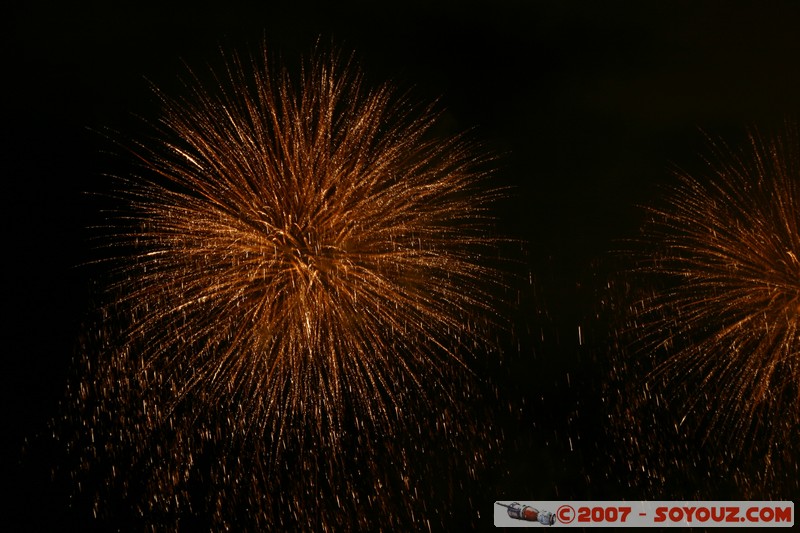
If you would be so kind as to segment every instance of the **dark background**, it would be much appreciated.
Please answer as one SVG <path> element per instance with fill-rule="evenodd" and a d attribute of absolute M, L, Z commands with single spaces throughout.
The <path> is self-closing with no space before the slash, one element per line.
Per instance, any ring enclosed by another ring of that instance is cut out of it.
<path fill-rule="evenodd" d="M 519 353 L 510 359 L 531 378 L 509 381 L 509 398 L 533 398 L 536 404 L 509 430 L 507 463 L 490 482 L 500 497 L 549 499 L 624 495 L 625 480 L 599 482 L 594 470 L 606 472 L 596 441 L 608 441 L 595 407 L 603 375 L 589 364 L 607 349 L 607 332 L 592 322 L 596 308 L 593 288 L 605 257 L 644 221 L 639 205 L 657 201 L 661 185 L 670 184 L 672 163 L 692 169 L 705 145 L 701 130 L 737 143 L 752 124 L 768 129 L 796 116 L 800 105 L 800 11 L 790 2 L 651 2 L 501 1 L 485 2 L 298 2 L 278 7 L 266 2 L 77 2 L 13 2 L 3 17 L 2 150 L 4 303 L 2 356 L 3 453 L 8 509 L 14 529 L 43 522 L 55 528 L 66 515 L 61 494 L 48 486 L 49 465 L 20 451 L 50 431 L 46 423 L 58 410 L 96 269 L 80 265 L 93 256 L 87 227 L 103 220 L 88 192 L 103 190 L 107 142 L 96 132 L 106 127 L 135 136 L 141 126 L 134 115 L 156 118 L 160 110 L 148 87 L 148 80 L 169 94 L 179 93 L 183 62 L 195 68 L 219 65 L 218 47 L 255 50 L 263 40 L 288 63 L 308 54 L 318 40 L 355 53 L 370 83 L 391 82 L 420 101 L 439 99 L 453 131 L 469 129 L 501 158 L 495 180 L 513 189 L 497 210 L 501 232 L 521 240 L 519 272 L 535 281 L 522 289 L 514 327 L 521 339 Z M 522 493 L 538 474 L 546 490 L 537 494 Z"/>

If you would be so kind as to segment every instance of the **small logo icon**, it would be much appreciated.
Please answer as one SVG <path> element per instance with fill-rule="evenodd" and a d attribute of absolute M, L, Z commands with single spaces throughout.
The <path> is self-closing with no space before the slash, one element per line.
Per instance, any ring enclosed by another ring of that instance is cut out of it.
<path fill-rule="evenodd" d="M 552 512 L 546 511 L 541 511 L 535 508 L 515 502 L 509 504 L 505 504 L 497 501 L 496 504 L 506 508 L 509 517 L 520 520 L 538 522 L 543 525 L 552 525 L 556 522 L 556 517 Z"/>

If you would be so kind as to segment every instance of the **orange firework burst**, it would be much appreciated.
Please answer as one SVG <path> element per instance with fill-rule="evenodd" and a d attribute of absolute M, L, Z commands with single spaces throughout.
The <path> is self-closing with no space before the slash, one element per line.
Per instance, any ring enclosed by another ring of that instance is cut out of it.
<path fill-rule="evenodd" d="M 246 428 L 279 433 L 286 420 L 298 416 L 327 433 L 339 431 L 346 403 L 367 422 L 383 426 L 402 409 L 401 396 L 410 388 L 419 393 L 442 384 L 443 368 L 459 364 L 481 338 L 484 317 L 492 317 L 491 282 L 497 278 L 481 256 L 494 242 L 487 232 L 486 204 L 496 195 L 476 187 L 484 176 L 469 146 L 458 139 L 444 141 L 427 136 L 436 118 L 427 108 L 414 118 L 407 103 L 395 101 L 386 87 L 368 93 L 361 88 L 361 76 L 331 62 L 310 66 L 295 86 L 285 71 L 273 77 L 265 65 L 251 64 L 252 76 L 236 61 L 216 95 L 196 86 L 191 98 L 178 103 L 164 98 L 163 140 L 152 149 L 137 150 L 151 178 L 132 182 L 124 194 L 132 200 L 134 225 L 119 236 L 119 242 L 134 249 L 133 259 L 123 267 L 119 290 L 137 318 L 130 336 L 142 338 L 142 374 L 157 372 L 177 403 L 187 396 L 233 410 Z"/>
<path fill-rule="evenodd" d="M 680 181 L 663 208 L 651 210 L 652 220 L 644 233 L 654 251 L 639 270 L 657 289 L 638 304 L 634 324 L 641 348 L 654 357 L 649 390 L 667 401 L 683 431 L 698 431 L 703 441 L 720 443 L 720 452 L 729 457 L 765 456 L 768 470 L 771 455 L 784 454 L 791 446 L 800 421 L 800 213 L 800 162 L 795 131 L 789 127 L 786 134 L 767 139 L 752 133 L 748 149 L 736 152 L 721 144 L 716 162 L 708 164 L 712 175 L 704 180 L 679 172 Z"/>
<path fill-rule="evenodd" d="M 72 395 L 80 399 L 81 425 L 106 434 L 104 444 L 78 439 L 84 457 L 103 457 L 126 495 L 140 490 L 139 516 L 180 516 L 180 507 L 193 513 L 192 478 L 217 487 L 204 505 L 217 526 L 231 527 L 232 506 L 258 507 L 250 523 L 256 529 L 291 523 L 314 529 L 367 524 L 358 507 L 381 508 L 386 497 L 406 501 L 410 471 L 434 432 L 451 445 L 482 430 L 459 425 L 452 400 L 470 394 L 468 363 L 472 354 L 488 349 L 487 334 L 495 323 L 500 276 L 492 265 L 498 240 L 492 233 L 489 206 L 500 191 L 485 187 L 489 158 L 460 136 L 442 140 L 431 132 L 438 119 L 431 106 L 417 110 L 387 87 L 365 90 L 358 70 L 335 59 L 308 63 L 299 76 L 269 70 L 264 56 L 246 63 L 234 58 L 211 89 L 192 77 L 188 97 L 175 101 L 156 91 L 165 108 L 154 141 L 133 146 L 141 171 L 122 180 L 117 195 L 124 206 L 108 227 L 115 275 L 101 326 L 85 343 L 86 374 Z M 339 512 L 347 499 L 354 515 L 297 512 L 311 494 L 319 507 L 322 491 L 332 491 Z M 145 484 L 138 488 L 120 476 L 119 463 L 133 464 Z M 374 459 L 389 454 L 385 461 L 403 470 L 388 475 Z M 387 492 L 387 484 L 403 488 L 403 495 Z M 348 466 L 343 465 L 342 448 L 348 447 Z M 416 436 L 407 443 L 406 429 L 415 429 Z M 288 460 L 296 469 L 275 466 Z M 420 419 L 431 416 L 430 431 Z"/>

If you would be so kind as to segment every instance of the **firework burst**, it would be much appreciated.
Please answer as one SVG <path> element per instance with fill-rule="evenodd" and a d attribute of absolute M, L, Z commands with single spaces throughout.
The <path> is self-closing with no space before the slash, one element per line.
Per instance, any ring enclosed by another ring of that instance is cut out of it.
<path fill-rule="evenodd" d="M 757 458 L 764 470 L 739 473 L 744 478 L 762 477 L 762 490 L 785 466 L 797 463 L 791 457 L 800 421 L 800 227 L 800 163 L 796 132 L 789 127 L 786 134 L 767 139 L 752 133 L 748 148 L 737 152 L 722 144 L 715 145 L 717 158 L 708 164 L 712 174 L 703 180 L 679 171 L 680 184 L 672 191 L 664 207 L 650 209 L 651 219 L 644 232 L 649 254 L 633 277 L 650 290 L 633 308 L 634 316 L 630 323 L 637 352 L 648 354 L 649 362 L 632 365 L 647 373 L 646 389 L 628 403 L 641 417 L 641 401 L 652 401 L 657 407 L 650 410 L 653 420 L 674 418 L 674 434 L 687 436 L 701 446 L 713 448 L 718 465 Z M 656 415 L 666 406 L 671 414 Z"/>
<path fill-rule="evenodd" d="M 482 317 L 492 317 L 492 297 L 485 282 L 495 277 L 480 256 L 493 242 L 486 232 L 486 205 L 494 196 L 476 187 L 483 175 L 466 143 L 425 138 L 436 118 L 428 108 L 415 118 L 406 102 L 396 102 L 386 87 L 368 93 L 361 88 L 361 76 L 333 62 L 308 67 L 295 88 L 285 71 L 274 77 L 262 66 L 252 64 L 252 78 L 238 62 L 225 74 L 230 87 L 212 94 L 195 87 L 192 101 L 175 102 L 164 98 L 163 143 L 140 152 L 146 170 L 158 179 L 134 182 L 126 192 L 134 209 L 134 227 L 119 236 L 119 244 L 135 249 L 132 262 L 124 264 L 118 293 L 132 306 L 136 321 L 129 335 L 141 339 L 143 370 L 163 375 L 177 400 L 191 396 L 238 411 L 244 425 L 279 433 L 288 416 L 310 419 L 326 433 L 339 430 L 346 403 L 368 421 L 382 424 L 398 417 L 402 392 L 412 387 L 418 394 L 441 384 L 442 368 L 460 364 L 481 338 Z"/>
<path fill-rule="evenodd" d="M 85 378 L 75 391 L 89 425 L 109 434 L 105 448 L 88 441 L 81 444 L 90 456 L 110 455 L 112 476 L 120 477 L 114 466 L 125 454 L 150 484 L 144 490 L 139 513 L 174 512 L 172 500 L 190 505 L 191 480 L 210 449 L 248 457 L 243 461 L 212 461 L 206 482 L 236 488 L 209 505 L 216 524 L 228 527 L 230 513 L 219 510 L 250 493 L 248 505 L 265 509 L 264 495 L 288 490 L 285 502 L 295 506 L 307 497 L 320 498 L 320 486 L 340 486 L 351 503 L 364 488 L 386 494 L 386 475 L 371 462 L 379 449 L 399 449 L 388 460 L 408 469 L 425 432 L 419 419 L 437 411 L 430 430 L 457 440 L 472 432 L 453 418 L 452 401 L 468 393 L 469 357 L 488 348 L 487 334 L 495 324 L 500 275 L 492 266 L 498 239 L 492 235 L 489 205 L 500 193 L 485 187 L 489 159 L 461 136 L 442 140 L 431 133 L 438 118 L 432 107 L 416 108 L 385 86 L 366 91 L 359 70 L 334 58 L 309 62 L 298 76 L 268 69 L 265 56 L 245 63 L 233 57 L 211 88 L 192 77 L 187 97 L 177 101 L 156 90 L 165 110 L 152 141 L 131 147 L 141 167 L 135 176 L 122 179 L 116 195 L 124 205 L 106 228 L 115 272 L 101 328 L 86 343 Z M 279 522 L 266 510 L 254 522 L 259 529 Z M 334 527 L 346 517 L 305 523 L 309 527 Z M 285 460 L 298 466 L 295 474 L 273 467 Z M 353 458 L 346 469 L 339 457 L 344 446 Z M 280 483 L 285 475 L 304 477 L 302 484 Z M 417 443 L 406 442 L 403 431 L 415 428 Z M 382 497 L 368 496 L 372 506 Z"/>

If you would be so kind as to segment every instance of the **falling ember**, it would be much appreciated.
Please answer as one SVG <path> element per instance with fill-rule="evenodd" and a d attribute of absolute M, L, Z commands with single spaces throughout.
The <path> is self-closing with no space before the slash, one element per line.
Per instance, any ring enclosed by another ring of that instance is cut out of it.
<path fill-rule="evenodd" d="M 269 69 L 265 57 L 244 62 L 234 58 L 212 88 L 192 77 L 186 98 L 173 100 L 156 90 L 165 110 L 153 141 L 132 146 L 140 171 L 120 180 L 116 195 L 123 205 L 106 232 L 114 275 L 103 317 L 109 317 L 85 358 L 95 370 L 80 387 L 94 390 L 82 408 L 91 412 L 90 426 L 107 424 L 111 436 L 105 448 L 86 446 L 94 454 L 119 455 L 131 448 L 152 481 L 139 512 L 166 511 L 185 501 L 195 472 L 214 448 L 245 453 L 259 465 L 255 472 L 229 458 L 212 467 L 214 485 L 258 485 L 257 495 L 280 486 L 271 473 L 282 460 L 296 461 L 307 476 L 305 492 L 317 491 L 320 478 L 356 493 L 369 482 L 369 472 L 345 476 L 340 452 L 346 447 L 362 459 L 379 450 L 395 450 L 391 442 L 409 428 L 420 431 L 419 419 L 435 407 L 444 417 L 459 398 L 471 357 L 490 350 L 487 334 L 495 326 L 500 277 L 491 265 L 498 240 L 492 233 L 489 206 L 501 193 L 485 186 L 490 159 L 461 137 L 442 139 L 431 134 L 438 117 L 429 106 L 418 110 L 386 87 L 367 89 L 357 69 L 334 58 L 307 63 L 299 77 Z M 399 448 L 392 460 L 406 468 L 414 453 Z M 451 412 L 444 433 L 456 440 L 460 431 Z M 261 528 L 272 523 L 267 515 L 255 523 Z M 384 483 L 373 464 L 376 488 Z M 307 527 L 343 525 L 324 521 Z M 220 514 L 214 523 L 231 526 Z"/>

